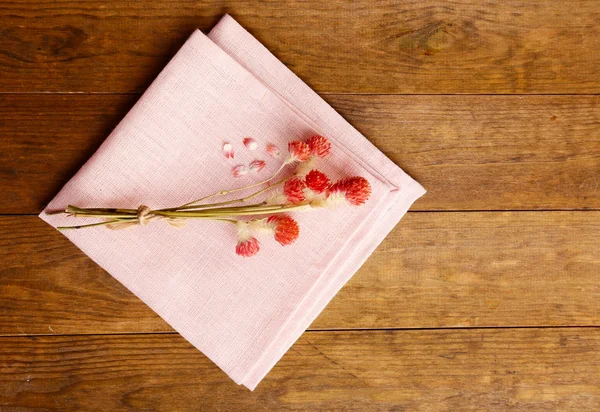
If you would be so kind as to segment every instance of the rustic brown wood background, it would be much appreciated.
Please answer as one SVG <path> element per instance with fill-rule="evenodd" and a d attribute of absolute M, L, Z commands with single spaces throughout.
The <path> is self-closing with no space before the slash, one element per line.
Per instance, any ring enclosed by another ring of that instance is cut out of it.
<path fill-rule="evenodd" d="M 463 410 L 600 411 L 600 4 L 599 0 L 440 1 L 418 0 L 200 1 L 0 0 L 0 411 L 58 410 L 280 410 L 459 411 Z M 100 144 L 195 27 L 208 31 L 225 12 L 232 15 L 381 149 L 429 190 L 254 392 L 239 387 L 108 274 L 35 216 Z"/>

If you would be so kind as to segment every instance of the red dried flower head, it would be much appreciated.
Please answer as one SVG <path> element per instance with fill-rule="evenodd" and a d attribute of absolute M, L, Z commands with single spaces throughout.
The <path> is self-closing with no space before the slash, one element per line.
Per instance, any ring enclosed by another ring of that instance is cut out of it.
<path fill-rule="evenodd" d="M 318 170 L 314 169 L 307 174 L 305 178 L 306 186 L 311 190 L 316 193 L 323 193 L 329 188 L 330 182 L 329 178 L 322 172 Z"/>
<path fill-rule="evenodd" d="M 334 201 L 336 197 L 343 196 L 347 202 L 353 205 L 358 206 L 363 204 L 367 201 L 371 194 L 371 187 L 368 181 L 362 177 L 357 176 L 342 179 L 335 183 L 330 188 L 328 198 L 332 198 Z"/>
<path fill-rule="evenodd" d="M 253 256 L 257 254 L 260 248 L 258 240 L 253 236 L 253 231 L 248 222 L 242 221 L 238 221 L 236 224 L 238 242 L 236 248 L 236 254 L 244 257 L 248 257 Z"/>
<path fill-rule="evenodd" d="M 241 240 L 237 243 L 236 250 L 236 254 L 245 257 L 249 257 L 253 256 L 257 254 L 260 248 L 258 240 L 254 237 L 251 237 L 247 240 Z"/>
<path fill-rule="evenodd" d="M 313 156 L 317 156 L 323 158 L 330 154 L 331 150 L 331 144 L 327 138 L 323 136 L 319 135 L 312 135 L 307 141 L 307 143 Z"/>
<path fill-rule="evenodd" d="M 306 187 L 306 183 L 301 179 L 297 177 L 293 177 L 285 182 L 283 190 L 285 195 L 290 203 L 297 203 L 301 202 L 305 200 L 305 195 L 304 190 Z"/>
<path fill-rule="evenodd" d="M 299 227 L 296 221 L 290 217 L 286 215 L 273 215 L 268 218 L 267 223 L 274 229 L 275 233 L 275 238 L 277 242 L 284 246 L 292 243 L 298 238 L 299 234 Z"/>
<path fill-rule="evenodd" d="M 309 159 L 311 152 L 310 148 L 307 143 L 300 141 L 292 141 L 288 143 L 288 149 L 290 153 L 291 160 L 296 161 L 303 162 Z"/>

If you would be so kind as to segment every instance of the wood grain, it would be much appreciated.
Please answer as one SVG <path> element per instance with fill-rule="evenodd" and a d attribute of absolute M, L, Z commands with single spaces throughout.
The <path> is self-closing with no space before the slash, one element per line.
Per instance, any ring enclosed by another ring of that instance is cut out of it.
<path fill-rule="evenodd" d="M 512 210 L 543 209 L 600 209 L 600 96 L 337 96 L 326 96 L 330 103 L 387 155 L 427 188 L 429 193 L 414 204 L 413 210 Z M 38 213 L 90 156 L 136 101 L 138 95 L 0 95 L 0 185 L 3 189 L 0 213 Z"/>
<path fill-rule="evenodd" d="M 348 93 L 599 93 L 600 85 L 598 75 L 600 40 L 600 10 L 596 0 L 549 1 L 541 0 L 491 2 L 414 0 L 396 1 L 295 0 L 262 2 L 229 0 L 132 2 L 128 1 L 55 1 L 22 0 L 3 2 L 0 8 L 0 92 L 128 92 L 144 90 L 196 27 L 207 31 L 228 11 L 270 50 L 319 92 Z"/>
<path fill-rule="evenodd" d="M 598 0 L 545 1 L 391 0 L 322 1 L 184 0 L 145 1 L 7 0 L 0 7 L 0 214 L 37 214 L 97 148 L 195 28 L 207 31 L 228 12 L 393 160 L 429 189 L 412 209 L 427 213 L 409 213 L 253 393 L 235 385 L 221 370 L 177 334 L 150 309 L 67 240 L 35 216 L 0 216 L 0 411 L 53 410 L 180 410 L 509 411 L 600 411 L 600 91 L 600 24 Z M 501 210 L 540 210 L 535 212 L 505 212 Z"/>
<path fill-rule="evenodd" d="M 393 231 L 354 277 L 339 293 L 310 329 L 376 328 L 420 328 L 494 326 L 600 325 L 600 212 L 506 212 L 502 213 L 409 213 Z M 97 266 L 65 238 L 36 217 L 1 217 L 0 226 L 0 335 L 121 333 L 171 331 L 170 327 L 120 284 Z"/>
<path fill-rule="evenodd" d="M 8 410 L 87 410 L 104 411 L 127 410 L 229 410 L 246 411 L 302 410 L 387 411 L 392 410 L 429 411 L 552 411 L 599 410 L 600 400 L 600 328 L 575 329 L 545 329 L 355 332 L 314 332 L 304 334 L 253 393 L 235 385 L 225 374 L 178 335 L 150 335 L 67 337 L 2 338 L 0 348 L 0 408 Z"/>

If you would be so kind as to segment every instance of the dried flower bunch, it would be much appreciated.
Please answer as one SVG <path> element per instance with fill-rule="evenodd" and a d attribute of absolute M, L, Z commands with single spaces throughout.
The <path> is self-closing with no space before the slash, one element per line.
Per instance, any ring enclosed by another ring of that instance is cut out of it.
<path fill-rule="evenodd" d="M 49 213 L 65 213 L 74 217 L 101 218 L 101 222 L 84 225 L 59 227 L 58 230 L 78 229 L 104 225 L 110 229 L 120 229 L 136 225 L 145 225 L 152 220 L 164 219 L 173 226 L 182 226 L 187 219 L 200 219 L 220 221 L 235 224 L 238 242 L 235 251 L 240 256 L 249 257 L 258 253 L 260 246 L 257 236 L 264 234 L 272 235 L 278 243 L 285 246 L 294 242 L 299 237 L 299 227 L 297 222 L 286 213 L 290 212 L 312 210 L 324 207 L 334 208 L 344 204 L 359 206 L 365 203 L 371 195 L 371 186 L 365 178 L 357 176 L 344 178 L 333 183 L 326 174 L 316 168 L 317 161 L 328 156 L 331 151 L 331 144 L 328 139 L 320 135 L 313 135 L 305 141 L 295 140 L 288 143 L 288 155 L 275 173 L 265 180 L 246 186 L 217 192 L 174 208 L 154 209 L 142 205 L 136 209 L 116 208 L 82 208 L 70 205 L 64 210 Z M 205 203 L 208 199 L 236 192 L 247 191 L 259 188 L 245 197 L 214 203 Z M 289 176 L 273 182 L 288 165 L 296 165 L 295 170 Z M 266 153 L 275 158 L 280 157 L 281 153 L 275 145 L 267 144 Z M 261 160 L 250 163 L 250 168 L 257 172 L 263 169 L 267 163 Z M 232 144 L 226 143 L 223 154 L 228 158 L 233 158 Z M 256 150 L 256 143 L 246 138 L 243 143 L 250 150 Z M 248 204 L 250 200 L 254 199 L 261 195 L 265 195 L 266 199 L 259 203 Z M 232 172 L 236 176 L 236 167 Z"/>

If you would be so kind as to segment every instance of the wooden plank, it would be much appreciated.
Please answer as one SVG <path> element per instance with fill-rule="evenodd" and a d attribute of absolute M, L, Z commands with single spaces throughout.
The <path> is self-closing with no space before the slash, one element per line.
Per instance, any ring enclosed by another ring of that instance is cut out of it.
<path fill-rule="evenodd" d="M 600 209 L 600 96 L 351 96 L 338 95 L 326 97 L 334 107 L 392 159 L 425 186 L 430 192 L 415 204 L 414 210 Z M 4 190 L 0 213 L 38 213 L 63 185 L 91 155 L 139 96 L 88 95 L 0 95 L 0 133 L 3 137 L 0 152 L 0 186 Z"/>
<path fill-rule="evenodd" d="M 387 411 L 392 410 L 431 411 L 468 410 L 504 411 L 509 410 L 550 411 L 599 410 L 600 403 L 600 329 L 526 329 L 359 332 L 316 332 L 304 334 L 253 393 L 236 385 L 219 369 L 178 335 L 142 335 L 17 338 L 0 338 L 0 408 L 23 410 L 30 408 L 49 410 L 250 410 L 254 411 L 301 410 Z"/>
<path fill-rule="evenodd" d="M 600 212 L 525 212 L 473 213 L 409 213 L 393 231 L 349 283 L 345 286 L 313 324 L 310 329 L 367 328 L 419 328 L 493 326 L 600 325 Z M 170 327 L 120 284 L 97 266 L 65 238 L 36 217 L 1 217 L 0 225 L 0 335 L 45 334 L 78 334 L 171 331 Z"/>
<path fill-rule="evenodd" d="M 517 210 L 540 209 L 600 209 L 600 97 L 561 96 L 336 96 L 331 100 L 334 107 L 388 156 L 428 189 L 428 194 L 415 203 L 413 210 Z"/>
<path fill-rule="evenodd" d="M 2 137 L 0 155 L 0 186 L 3 190 L 0 213 L 39 213 L 61 188 L 95 151 L 133 105 L 139 96 L 80 96 L 58 95 L 0 95 L 0 133 Z"/>
<path fill-rule="evenodd" d="M 0 92 L 120 92 L 143 91 L 195 28 L 210 29 L 224 13 L 229 12 L 270 50 L 319 92 L 390 93 L 600 93 L 600 80 L 597 75 L 600 57 L 595 51 L 600 49 L 600 11 L 596 0 L 578 0 L 555 2 L 540 0 L 491 2 L 414 0 L 373 2 L 369 0 L 296 1 L 209 0 L 198 3 L 178 0 L 145 2 L 117 1 L 53 1 L 23 0 L 3 3 L 0 7 Z"/>

